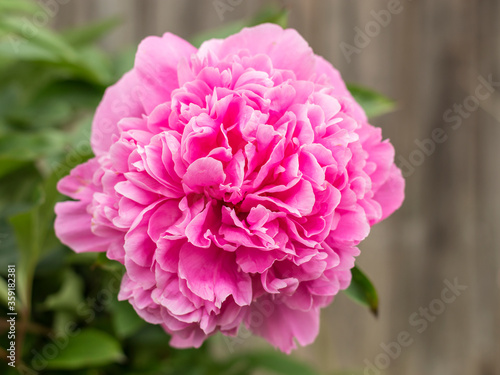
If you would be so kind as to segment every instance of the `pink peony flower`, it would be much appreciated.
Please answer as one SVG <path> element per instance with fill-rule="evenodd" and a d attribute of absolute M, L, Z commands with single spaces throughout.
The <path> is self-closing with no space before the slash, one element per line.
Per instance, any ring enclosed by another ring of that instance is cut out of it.
<path fill-rule="evenodd" d="M 380 129 L 370 126 L 362 109 L 353 99 L 337 71 L 314 52 L 295 30 L 267 24 L 244 30 L 224 40 L 208 40 L 198 50 L 174 34 L 146 38 L 138 48 L 134 68 L 106 92 L 94 118 L 91 143 L 96 157 L 77 167 L 57 185 L 60 191 L 75 200 L 57 204 L 55 230 L 61 241 L 77 252 L 98 251 L 126 265 L 119 298 L 130 302 L 141 317 L 152 324 L 160 324 L 172 337 L 173 347 L 199 347 L 207 337 L 219 331 L 234 336 L 241 324 L 287 353 L 295 347 L 294 338 L 303 346 L 313 342 L 318 333 L 320 309 L 329 304 L 337 293 L 349 285 L 358 244 L 369 234 L 370 226 L 384 219 L 402 204 L 404 181 L 394 163 L 394 149 L 388 141 L 382 141 Z"/>

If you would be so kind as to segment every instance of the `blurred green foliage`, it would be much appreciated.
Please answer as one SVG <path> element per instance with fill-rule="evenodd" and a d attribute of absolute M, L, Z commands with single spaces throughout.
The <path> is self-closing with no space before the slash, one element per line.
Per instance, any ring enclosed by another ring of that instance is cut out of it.
<path fill-rule="evenodd" d="M 50 20 L 51 14 L 32 0 L 0 0 L 0 358 L 5 357 L 9 342 L 7 338 L 7 264 L 17 264 L 16 300 L 18 357 L 15 370 L 0 359 L 0 374 L 76 374 L 89 375 L 114 374 L 251 375 L 258 369 L 270 374 L 299 375 L 317 375 L 313 368 L 275 351 L 241 353 L 230 356 L 214 356 L 213 340 L 198 349 L 178 350 L 169 347 L 169 338 L 160 327 L 144 323 L 127 302 L 117 302 L 117 295 L 123 270 L 120 264 L 108 260 L 101 254 L 75 254 L 58 241 L 53 231 L 54 203 L 65 198 L 56 191 L 57 181 L 77 165 L 92 157 L 89 141 L 92 115 L 106 88 L 117 80 L 132 65 L 131 53 L 111 55 L 99 48 L 97 42 L 118 23 L 115 19 L 57 33 L 36 21 L 44 14 Z M 288 11 L 277 8 L 267 8 L 254 19 L 235 23 L 196 37 L 192 43 L 198 44 L 208 37 L 222 37 L 239 30 L 242 26 L 274 21 L 285 27 Z M 367 102 L 376 114 L 385 111 L 377 103 L 387 106 L 387 100 L 368 90 L 358 89 L 362 96 L 359 100 Z M 368 305 L 373 302 L 363 296 L 363 288 L 371 285 L 363 278 L 354 298 Z"/>

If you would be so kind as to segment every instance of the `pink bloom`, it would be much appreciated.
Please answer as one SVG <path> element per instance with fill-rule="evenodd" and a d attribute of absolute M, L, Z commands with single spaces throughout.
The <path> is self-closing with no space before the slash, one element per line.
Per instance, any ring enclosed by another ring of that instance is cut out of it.
<path fill-rule="evenodd" d="M 362 109 L 352 98 L 338 72 L 312 50 L 296 31 L 267 24 L 244 30 L 224 40 L 208 40 L 198 50 L 174 34 L 147 38 L 139 45 L 134 68 L 107 91 L 95 115 L 91 142 L 96 157 L 77 167 L 57 185 L 60 191 L 75 200 L 57 204 L 56 233 L 62 242 L 77 252 L 106 251 L 108 257 L 126 265 L 119 298 L 130 302 L 140 316 L 150 323 L 159 324 L 172 336 L 171 345 L 178 347 L 196 347 L 217 331 L 234 336 L 241 323 L 287 353 L 295 347 L 294 338 L 303 346 L 312 342 L 318 333 L 320 309 L 329 304 L 337 293 L 349 285 L 358 245 L 368 234 L 371 226 L 391 214 L 403 201 L 404 180 L 393 162 L 395 152 L 389 141 L 382 141 L 380 130 L 369 125 Z"/>

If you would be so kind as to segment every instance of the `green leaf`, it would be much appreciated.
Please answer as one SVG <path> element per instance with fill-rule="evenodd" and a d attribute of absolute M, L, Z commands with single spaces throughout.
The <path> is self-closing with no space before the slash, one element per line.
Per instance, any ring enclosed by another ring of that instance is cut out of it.
<path fill-rule="evenodd" d="M 371 282 L 365 274 L 359 269 L 359 268 L 355 267 L 351 270 L 352 274 L 352 280 L 350 286 L 343 292 L 348 296 L 355 301 L 365 306 L 369 307 L 370 311 L 376 316 L 378 315 L 378 308 L 379 304 L 378 295 L 375 288 Z"/>
<path fill-rule="evenodd" d="M 118 18 L 114 17 L 114 18 L 107 19 L 87 25 L 80 27 L 70 29 L 63 32 L 63 36 L 67 42 L 73 46 L 83 46 L 92 44 L 97 41 L 103 37 L 112 30 L 118 26 L 122 21 Z"/>
<path fill-rule="evenodd" d="M 27 43 L 24 39 L 12 33 L 0 40 L 0 58 L 18 61 L 38 61 L 55 63 L 59 61 L 59 57 L 47 49 L 32 43 Z"/>
<path fill-rule="evenodd" d="M 27 211 L 32 208 L 35 204 L 39 202 L 39 188 L 42 178 L 37 169 L 31 162 L 12 171 L 0 179 L 0 218 L 5 219 L 16 214 Z M 0 252 L 4 249 L 3 242 L 0 247 Z"/>
<path fill-rule="evenodd" d="M 254 363 L 255 368 L 269 370 L 275 372 L 276 374 L 291 375 L 318 375 L 317 372 L 307 365 L 281 353 L 277 352 L 265 352 L 263 353 L 256 353 L 250 356 L 250 360 Z"/>
<path fill-rule="evenodd" d="M 16 245 L 15 241 L 15 237 L 12 228 L 8 222 L 5 217 L 0 217 L 0 265 L 17 264 L 19 256 Z M 0 269 L 0 275 L 7 277 L 7 268 L 1 267 L 4 269 Z"/>
<path fill-rule="evenodd" d="M 223 374 L 228 375 L 239 374 L 245 371 L 265 370 L 278 375 L 319 375 L 316 371 L 306 364 L 298 361 L 291 357 L 276 351 L 270 352 L 259 352 L 246 353 L 232 357 L 227 363 L 229 366 Z M 237 369 L 238 372 L 233 372 Z"/>
<path fill-rule="evenodd" d="M 8 307 L 9 297 L 9 293 L 8 282 L 7 280 L 8 278 L 10 283 L 11 279 L 7 276 L 4 277 L 0 276 L 0 304 L 4 305 L 4 306 Z M 7 272 L 7 265 L 14 264 L 14 262 L 6 261 L 8 262 L 3 262 L 0 264 L 5 264 L 5 269 L 1 271 L 3 271 Z M 14 296 L 15 300 L 16 306 L 21 306 L 21 303 L 17 297 L 18 296 Z M 0 243 L 1 243 L 3 239 L 1 237 L 0 239 Z M 12 295 L 11 297 L 11 302 L 12 300 Z"/>
<path fill-rule="evenodd" d="M 93 266 L 104 270 L 109 272 L 113 274 L 117 274 L 124 273 L 125 271 L 124 265 L 117 261 L 109 259 L 104 252 L 102 252 L 97 255 L 97 258 Z"/>
<path fill-rule="evenodd" d="M 91 47 L 87 47 L 80 50 L 78 54 L 78 63 L 70 64 L 69 67 L 79 76 L 88 80 L 93 83 L 105 86 L 112 84 L 112 68 L 111 63 L 106 55 L 99 49 Z"/>
<path fill-rule="evenodd" d="M 199 34 L 190 40 L 194 46 L 198 47 L 205 41 L 214 38 L 225 38 L 240 31 L 242 28 L 255 26 L 264 23 L 275 23 L 285 28 L 288 23 L 288 19 L 289 11 L 285 8 L 281 8 L 274 6 L 270 6 L 265 8 L 252 18 L 247 20 L 241 20 L 228 23 L 221 27 L 210 30 Z"/>
<path fill-rule="evenodd" d="M 33 13 L 40 9 L 35 3 L 31 1 L 19 0 L 0 0 L 0 13 L 3 17 L 4 13 L 11 12 Z"/>
<path fill-rule="evenodd" d="M 273 23 L 278 25 L 284 28 L 288 28 L 289 11 L 287 8 L 283 8 L 276 6 L 270 5 L 262 10 L 255 18 L 251 21 L 250 26 L 254 26 L 265 23 Z"/>
<path fill-rule="evenodd" d="M 97 258 L 100 253 L 95 252 L 91 252 L 77 253 L 71 252 L 65 259 L 68 265 L 83 265 L 87 267 L 91 266 L 96 262 Z"/>
<path fill-rule="evenodd" d="M 8 287 L 6 279 L 5 279 L 2 277 L 0 277 L 0 303 L 5 306 L 8 306 Z"/>
<path fill-rule="evenodd" d="M 8 18 L 0 18 L 0 29 L 18 35 L 22 40 L 18 41 L 20 44 L 27 43 L 40 47 L 44 49 L 55 56 L 64 61 L 77 61 L 77 55 L 71 46 L 64 41 L 64 39 L 54 32 L 46 28 L 36 27 L 25 18 L 10 17 Z M 16 46 L 14 46 L 14 52 L 16 52 Z"/>
<path fill-rule="evenodd" d="M 368 118 L 370 118 L 384 114 L 392 111 L 396 108 L 395 102 L 388 98 L 376 92 L 366 88 L 357 85 L 349 84 L 346 86 L 353 96 L 355 100 L 359 103 L 366 113 Z"/>
<path fill-rule="evenodd" d="M 17 215 L 10 218 L 10 223 L 14 229 L 15 234 L 18 246 L 19 256 L 19 261 L 17 267 L 17 285 L 20 299 L 25 306 L 30 306 L 32 284 L 35 268 L 40 254 L 41 242 L 40 224 L 38 212 L 38 206 L 36 206 L 28 211 Z"/>
<path fill-rule="evenodd" d="M 0 217 L 5 217 L 28 210 L 40 201 L 39 190 L 39 185 L 42 181 L 42 177 L 39 172 L 34 163 L 25 163 L 24 165 L 13 170 L 0 179 Z M 19 209 L 13 210 L 8 207 L 19 203 Z"/>
<path fill-rule="evenodd" d="M 77 110 L 95 110 L 104 93 L 104 89 L 80 80 L 67 80 L 55 80 L 42 87 L 34 94 L 32 99 L 25 105 L 21 107 L 15 112 L 11 116 L 27 123 L 34 122 L 37 128 L 55 127 L 60 124 L 67 126 L 69 121 L 74 121 Z"/>
<path fill-rule="evenodd" d="M 36 160 L 43 156 L 62 151 L 64 145 L 67 141 L 67 137 L 64 133 L 56 131 L 50 131 L 46 130 L 41 132 L 11 132 L 0 134 L 0 157 L 24 161 Z"/>
<path fill-rule="evenodd" d="M 3 69 L 0 66 L 0 82 L 2 82 L 1 86 L 0 97 L 0 118 L 6 117 L 7 115 L 17 103 L 19 90 L 19 87 L 15 87 L 15 84 L 12 82 L 6 82 L 5 77 L 1 74 L 6 72 L 5 71 L 11 69 Z"/>
<path fill-rule="evenodd" d="M 87 328 L 75 334 L 75 336 L 70 338 L 66 347 L 64 347 L 56 357 L 48 361 L 47 368 L 61 370 L 74 370 L 92 367 L 104 366 L 110 364 L 121 361 L 125 358 L 120 345 L 118 341 L 108 334 L 99 330 Z"/>
<path fill-rule="evenodd" d="M 70 331 L 68 327 L 74 327 L 76 319 L 74 313 L 69 312 L 65 310 L 57 310 L 59 311 L 54 311 L 52 329 L 53 332 L 56 337 L 67 336 Z"/>
<path fill-rule="evenodd" d="M 77 307 L 83 302 L 83 295 L 84 285 L 82 279 L 75 273 L 71 269 L 67 269 L 64 273 L 64 282 L 58 292 L 47 297 L 43 305 L 46 309 L 53 310 L 63 310 L 73 312 L 75 312 Z"/>
<path fill-rule="evenodd" d="M 0 156 L 0 178 L 16 170 L 21 168 L 27 164 L 23 161 L 22 161 L 15 159 L 8 158 Z"/>
<path fill-rule="evenodd" d="M 122 77 L 124 74 L 133 68 L 137 49 L 137 47 L 129 47 L 118 53 L 113 59 L 114 77 L 115 81 Z"/>
<path fill-rule="evenodd" d="M 118 301 L 114 300 L 112 309 L 113 317 L 113 326 L 116 333 L 120 338 L 126 338 L 134 334 L 140 328 L 145 325 L 145 321 L 139 317 L 133 308 L 128 302 L 124 301 Z"/>
<path fill-rule="evenodd" d="M 55 214 L 53 208 L 59 196 L 56 186 L 61 170 L 57 170 L 42 183 L 38 185 L 34 199 L 34 206 L 26 212 L 20 213 L 8 218 L 13 229 L 17 242 L 17 248 L 19 253 L 18 268 L 18 283 L 19 295 L 22 303 L 28 306 L 31 300 L 31 292 L 35 269 L 40 257 L 50 244 L 54 244 L 54 237 L 53 222 Z M 61 166 L 62 171 L 66 172 L 67 166 Z"/>

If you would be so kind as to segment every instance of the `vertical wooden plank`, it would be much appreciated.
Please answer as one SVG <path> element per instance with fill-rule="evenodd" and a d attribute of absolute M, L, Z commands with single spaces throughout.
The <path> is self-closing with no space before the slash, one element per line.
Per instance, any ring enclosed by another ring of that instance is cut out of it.
<path fill-rule="evenodd" d="M 476 242 L 471 258 L 477 285 L 474 294 L 472 323 L 476 334 L 473 341 L 474 355 L 477 362 L 475 370 L 479 374 L 491 375 L 500 374 L 500 234 L 498 229 L 500 225 L 500 167 L 499 169 L 500 151 L 498 144 L 500 137 L 500 93 L 497 86 L 492 96 L 481 102 L 481 108 L 478 112 L 475 129 L 478 142 L 476 165 L 477 172 L 476 186 L 478 197 L 475 209 L 476 233 Z M 478 68 L 477 72 L 487 79 L 490 74 L 494 81 L 500 82 L 500 28 L 497 17 L 500 13 L 500 3 L 496 1 L 476 1 L 477 32 L 475 36 Z"/>
<path fill-rule="evenodd" d="M 115 51 L 120 50 L 126 46 L 136 44 L 135 27 L 136 20 L 134 16 L 134 0 L 105 0 L 107 1 L 94 0 L 95 18 L 105 19 L 114 18 L 118 18 L 120 21 L 120 25 L 103 40 L 103 47 L 111 51 Z M 83 1 L 87 4 L 87 0 L 72 0 L 75 1 Z"/>
<path fill-rule="evenodd" d="M 463 143 L 470 135 L 463 131 L 439 146 L 408 176 L 407 202 L 400 215 L 405 215 L 397 222 L 392 223 L 390 236 L 397 239 L 399 246 L 391 248 L 392 266 L 390 270 L 394 284 L 393 292 L 395 296 L 391 309 L 396 320 L 390 329 L 390 337 L 396 338 L 399 330 L 407 330 L 413 334 L 414 342 L 397 360 L 392 361 L 388 373 L 402 373 L 409 374 L 468 373 L 468 364 L 458 359 L 455 353 L 463 353 L 462 358 L 466 358 L 466 350 L 461 339 L 468 337 L 468 329 L 466 295 L 449 305 L 441 315 L 429 318 L 426 329 L 419 333 L 407 319 L 414 314 L 423 315 L 421 308 L 427 309 L 440 295 L 444 287 L 443 280 L 457 277 L 463 283 L 470 283 L 470 277 L 464 264 L 460 264 L 457 259 L 466 256 L 467 248 L 473 240 L 473 224 L 464 214 L 471 203 L 467 200 L 474 199 L 474 191 L 469 181 L 473 180 L 474 172 L 467 158 L 474 150 L 474 142 Z M 404 35 L 398 46 L 404 53 L 389 55 L 398 62 L 392 65 L 393 69 L 399 70 L 399 79 L 392 78 L 396 89 L 396 97 L 403 99 L 404 109 L 389 120 L 397 123 L 405 132 L 398 132 L 396 136 L 401 135 L 403 142 L 397 152 L 406 159 L 419 152 L 415 141 L 430 138 L 434 129 L 444 127 L 443 114 L 453 101 L 462 99 L 465 92 L 457 90 L 457 82 L 462 81 L 460 71 L 463 64 L 470 65 L 470 54 L 465 56 L 466 61 L 451 48 L 453 41 L 448 35 L 459 35 L 465 50 L 471 46 L 471 40 L 461 33 L 470 33 L 473 20 L 469 9 L 465 9 L 465 2 L 428 2 L 410 3 L 407 11 L 400 14 L 407 23 L 398 31 Z M 410 232 L 417 230 L 422 236 L 411 243 L 406 239 L 412 238 Z M 457 331 L 458 326 L 467 328 Z M 468 86 L 469 77 L 463 85 Z"/>
<path fill-rule="evenodd" d="M 52 17 L 51 23 L 55 28 L 60 29 L 74 25 L 76 21 L 76 17 L 77 13 L 75 9 L 76 5 L 74 1 L 67 2 L 69 3 L 59 5 L 57 12 L 53 18 Z"/>
<path fill-rule="evenodd" d="M 157 8 L 158 0 L 143 0 L 141 1 L 133 1 L 133 15 L 136 22 L 135 25 L 134 35 L 135 39 L 141 40 L 147 36 L 156 34 L 156 20 Z"/>

